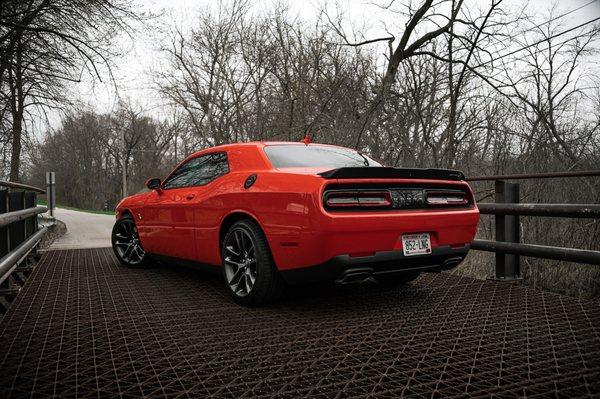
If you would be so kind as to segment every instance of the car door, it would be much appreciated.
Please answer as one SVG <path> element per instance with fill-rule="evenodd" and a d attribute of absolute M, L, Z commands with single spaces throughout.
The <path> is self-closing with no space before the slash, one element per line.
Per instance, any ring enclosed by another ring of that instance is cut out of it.
<path fill-rule="evenodd" d="M 198 200 L 204 196 L 205 186 L 217 176 L 228 172 L 228 166 L 225 153 L 218 152 L 205 154 L 191 159 L 182 164 L 165 180 L 160 189 L 150 194 L 146 202 L 145 211 L 145 228 L 150 246 L 150 252 L 170 257 L 191 260 L 198 260 L 195 234 L 196 226 L 195 219 L 199 206 Z"/>

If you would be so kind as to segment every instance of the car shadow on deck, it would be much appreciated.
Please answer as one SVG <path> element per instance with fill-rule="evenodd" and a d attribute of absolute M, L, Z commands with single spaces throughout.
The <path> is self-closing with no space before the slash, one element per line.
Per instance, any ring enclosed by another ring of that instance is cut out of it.
<path fill-rule="evenodd" d="M 413 304 L 418 305 L 419 301 L 428 297 L 429 289 L 427 281 L 431 281 L 431 277 L 428 277 L 429 273 L 422 273 L 422 282 L 415 282 L 404 285 L 389 285 L 377 283 L 373 280 L 346 284 L 339 284 L 332 282 L 328 282 L 287 286 L 280 299 L 276 302 L 262 307 L 274 310 L 280 308 L 302 308 L 308 306 L 311 310 L 319 311 L 319 305 L 325 307 L 349 304 L 358 299 L 362 301 L 368 300 L 375 306 L 379 300 L 381 305 L 389 303 L 394 298 L 398 306 Z M 219 272 L 211 272 L 196 268 L 177 264 L 168 264 L 154 261 L 147 269 L 159 270 L 173 274 L 185 279 L 192 280 L 209 285 L 215 290 L 222 290 L 225 295 L 227 292 L 223 278 Z M 230 301 L 226 296 L 226 300 Z"/>

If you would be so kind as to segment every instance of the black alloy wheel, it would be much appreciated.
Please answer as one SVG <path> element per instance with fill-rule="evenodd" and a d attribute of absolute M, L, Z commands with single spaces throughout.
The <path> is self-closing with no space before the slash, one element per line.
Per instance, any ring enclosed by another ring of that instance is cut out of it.
<path fill-rule="evenodd" d="M 113 228 L 111 238 L 113 250 L 119 261 L 124 265 L 128 267 L 137 267 L 144 266 L 147 262 L 147 256 L 140 241 L 136 225 L 131 215 L 127 214 L 117 220 Z"/>
<path fill-rule="evenodd" d="M 226 242 L 225 248 L 224 269 L 227 282 L 231 290 L 238 296 L 243 297 L 248 295 L 252 290 L 256 281 L 257 271 L 257 264 L 255 247 L 249 234 L 246 230 L 239 228 L 233 230 L 228 242 Z"/>
<path fill-rule="evenodd" d="M 222 256 L 223 276 L 228 290 L 234 301 L 241 305 L 250 306 L 263 305 L 275 301 L 281 294 L 284 284 L 275 265 L 265 236 L 261 229 L 253 220 L 242 220 L 234 224 L 228 231 L 223 241 L 222 248 Z"/>

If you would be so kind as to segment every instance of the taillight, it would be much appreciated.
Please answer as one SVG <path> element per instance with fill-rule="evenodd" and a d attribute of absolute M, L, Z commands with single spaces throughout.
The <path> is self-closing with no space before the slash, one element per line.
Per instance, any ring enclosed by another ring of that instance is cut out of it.
<path fill-rule="evenodd" d="M 426 200 L 428 205 L 437 206 L 460 205 L 466 205 L 468 202 L 468 198 L 465 192 L 449 191 L 426 191 Z"/>
<path fill-rule="evenodd" d="M 381 208 L 390 207 L 392 203 L 391 195 L 389 191 L 336 191 L 332 192 L 326 193 L 325 198 L 325 206 L 333 208 L 356 207 L 379 207 Z"/>

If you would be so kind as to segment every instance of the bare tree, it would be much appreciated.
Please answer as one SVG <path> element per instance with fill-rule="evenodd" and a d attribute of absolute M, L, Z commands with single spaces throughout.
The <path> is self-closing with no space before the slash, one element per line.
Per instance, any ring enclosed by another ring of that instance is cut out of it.
<path fill-rule="evenodd" d="M 586 124 L 586 119 L 577 117 L 582 98 L 591 89 L 596 87 L 597 83 L 578 71 L 582 58 L 595 53 L 593 46 L 594 41 L 600 34 L 600 29 L 595 28 L 583 33 L 574 39 L 566 41 L 555 38 L 558 28 L 549 25 L 544 29 L 538 29 L 542 40 L 537 40 L 535 45 L 526 49 L 526 56 L 522 58 L 522 72 L 514 77 L 505 65 L 506 95 L 513 98 L 518 105 L 519 111 L 526 117 L 529 124 L 529 143 L 547 143 L 554 148 L 554 154 L 568 161 L 573 168 L 579 165 L 598 129 L 598 122 L 592 122 L 593 127 L 582 128 L 581 124 Z M 566 118 L 570 123 L 563 123 Z M 575 125 L 570 121 L 578 121 Z"/>
<path fill-rule="evenodd" d="M 340 23 L 334 23 L 330 17 L 329 21 L 347 46 L 362 46 L 384 41 L 388 43 L 389 51 L 387 58 L 387 67 L 378 85 L 375 97 L 371 100 L 367 109 L 360 115 L 357 125 L 357 134 L 355 146 L 359 147 L 364 134 L 370 127 L 387 98 L 394 84 L 400 64 L 408 58 L 423 54 L 422 49 L 439 37 L 448 34 L 453 35 L 454 27 L 458 20 L 458 16 L 462 6 L 463 0 L 455 0 L 441 1 L 434 5 L 433 0 L 424 0 L 418 8 L 413 9 L 411 3 L 407 7 L 408 20 L 399 40 L 395 45 L 396 37 L 392 35 L 385 37 L 365 40 L 358 42 L 351 42 L 341 27 Z M 433 29 L 426 29 L 425 33 L 419 34 L 419 28 L 425 26 L 433 26 Z M 384 7 L 389 9 L 395 4 L 394 0 Z"/>
<path fill-rule="evenodd" d="M 84 0 L 4 0 L 0 9 L 0 90 L 3 98 L 9 105 L 10 112 L 0 114 L 4 117 L 11 116 L 11 155 L 10 180 L 19 180 L 21 151 L 24 129 L 27 120 L 28 108 L 37 108 L 38 115 L 50 107 L 56 107 L 65 103 L 66 84 L 80 81 L 82 73 L 86 71 L 100 79 L 99 65 L 110 66 L 110 59 L 114 52 L 110 40 L 118 33 L 129 28 L 127 21 L 132 18 L 137 18 L 131 10 L 131 0 L 105 0 L 92 2 Z"/>

